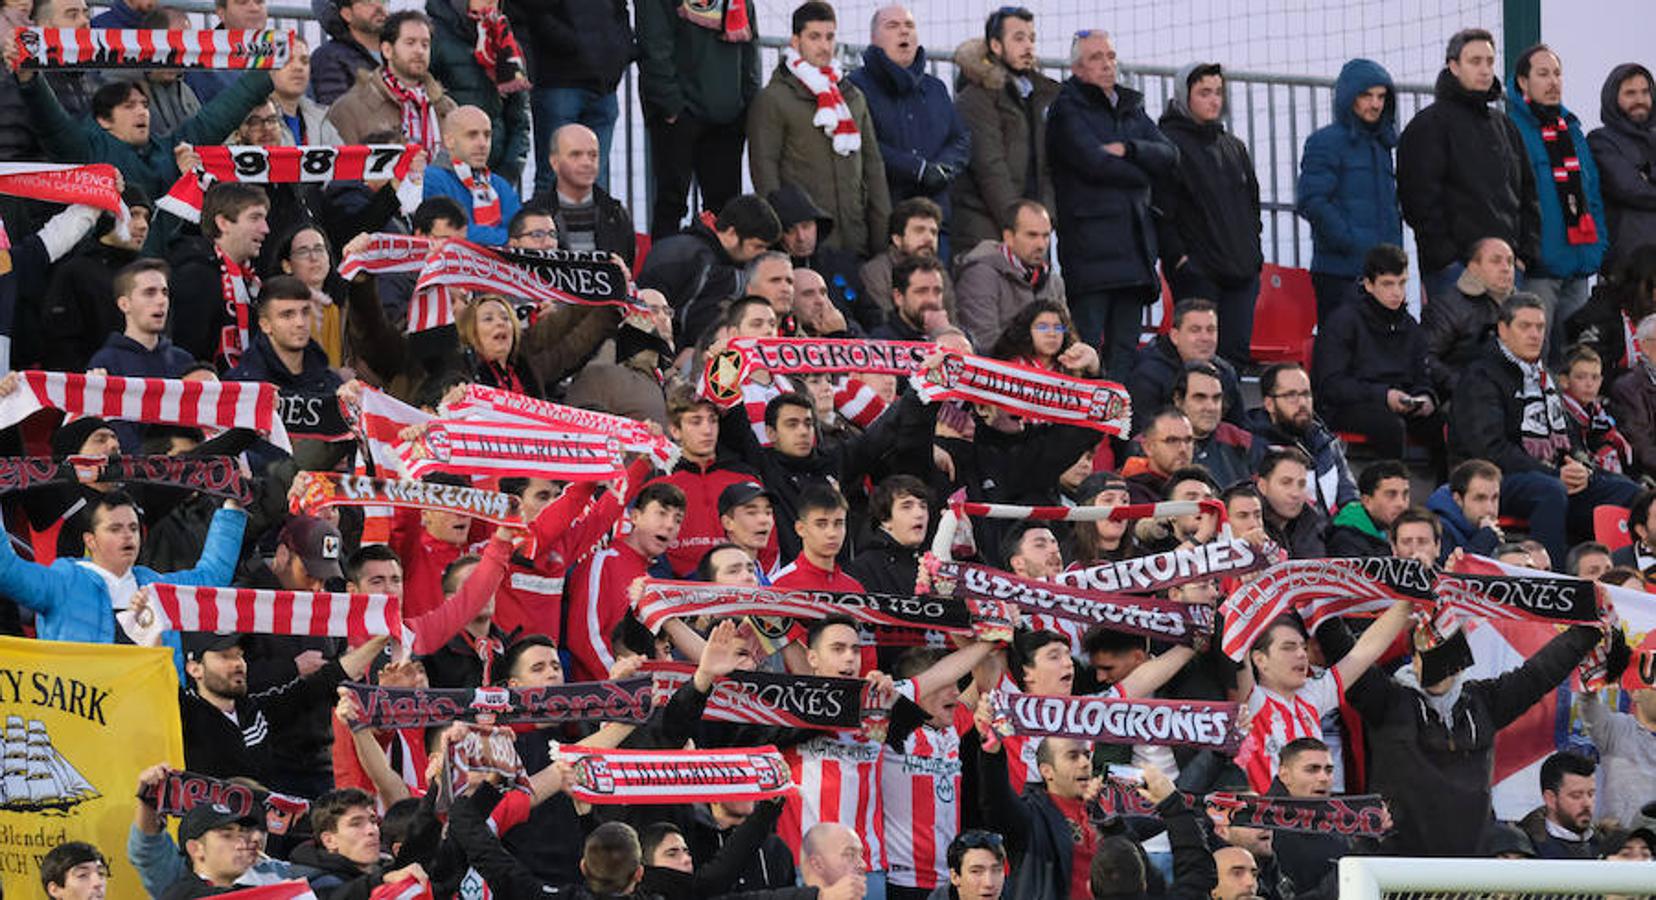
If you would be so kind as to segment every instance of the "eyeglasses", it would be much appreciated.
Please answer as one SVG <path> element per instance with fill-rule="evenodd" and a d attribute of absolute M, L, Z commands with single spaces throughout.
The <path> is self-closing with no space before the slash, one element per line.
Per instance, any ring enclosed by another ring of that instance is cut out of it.
<path fill-rule="evenodd" d="M 290 252 L 290 257 L 294 259 L 315 258 L 326 258 L 328 254 L 328 248 L 324 245 L 319 244 L 315 245 L 295 248 Z"/>
<path fill-rule="evenodd" d="M 1037 333 L 1055 333 L 1061 335 L 1067 333 L 1068 327 L 1061 323 L 1036 323 L 1032 325 L 1032 330 Z"/>
<path fill-rule="evenodd" d="M 521 238 L 532 238 L 538 240 L 556 240 L 558 236 L 558 232 L 554 229 L 531 229 L 523 232 L 516 237 Z"/>
<path fill-rule="evenodd" d="M 1310 400 L 1312 397 L 1312 392 L 1308 390 L 1301 390 L 1297 391 L 1285 391 L 1267 395 L 1275 399 L 1304 400 Z"/>
<path fill-rule="evenodd" d="M 270 127 L 276 126 L 281 120 L 279 116 L 275 115 L 269 116 L 250 116 L 244 120 L 243 127 L 251 128 Z"/>

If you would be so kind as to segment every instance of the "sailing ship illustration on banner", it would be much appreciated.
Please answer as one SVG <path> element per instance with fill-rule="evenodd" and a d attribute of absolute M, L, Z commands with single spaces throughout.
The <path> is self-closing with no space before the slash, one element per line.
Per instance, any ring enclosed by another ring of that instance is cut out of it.
<path fill-rule="evenodd" d="M 20 812 L 43 812 L 65 814 L 76 805 L 102 796 L 88 780 L 53 747 L 43 721 L 7 714 L 3 734 L 0 739 L 0 767 L 4 768 L 0 781 L 0 810 Z"/>

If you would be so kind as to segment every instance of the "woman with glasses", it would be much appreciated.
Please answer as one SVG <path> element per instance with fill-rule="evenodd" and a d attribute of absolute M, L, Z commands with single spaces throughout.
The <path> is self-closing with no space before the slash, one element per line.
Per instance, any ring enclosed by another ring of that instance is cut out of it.
<path fill-rule="evenodd" d="M 318 225 L 309 221 L 301 221 L 293 226 L 272 245 L 275 251 L 274 265 L 265 267 L 273 274 L 287 274 L 296 277 L 311 290 L 314 317 L 313 336 L 327 354 L 329 365 L 337 367 L 343 365 L 348 357 L 342 303 L 345 296 L 345 283 L 333 271 L 333 252 L 329 241 Z"/>

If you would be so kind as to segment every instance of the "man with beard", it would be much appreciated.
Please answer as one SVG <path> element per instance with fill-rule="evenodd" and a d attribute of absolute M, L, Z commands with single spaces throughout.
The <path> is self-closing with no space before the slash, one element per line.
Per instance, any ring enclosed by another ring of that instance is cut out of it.
<path fill-rule="evenodd" d="M 1600 838 L 1594 827 L 1595 776 L 1596 766 L 1593 760 L 1573 752 L 1559 751 L 1543 761 L 1540 772 L 1540 783 L 1543 804 L 1524 817 L 1518 824 L 1528 835 L 1540 859 L 1596 859 L 1599 855 Z"/>
<path fill-rule="evenodd" d="M 895 313 L 891 306 L 892 273 L 895 266 L 907 260 L 921 257 L 938 259 L 940 236 L 944 215 L 939 205 L 923 196 L 902 200 L 894 206 L 889 221 L 889 246 L 863 264 L 859 272 L 861 282 L 868 297 L 881 306 L 887 319 Z M 953 284 L 945 266 L 943 277 L 943 303 L 951 321 L 955 320 L 955 300 Z"/>
<path fill-rule="evenodd" d="M 629 611 L 627 587 L 669 549 L 677 537 L 685 515 L 686 499 L 684 492 L 674 485 L 658 481 L 641 489 L 628 515 L 631 527 L 621 539 L 583 561 L 572 573 L 567 616 L 568 640 L 576 680 L 603 680 L 617 659 L 607 639 Z"/>
<path fill-rule="evenodd" d="M 1610 71 L 1601 90 L 1601 118 L 1603 125 L 1589 133 L 1586 139 L 1598 166 L 1611 243 L 1603 265 L 1611 272 L 1621 265 L 1633 249 L 1656 240 L 1656 186 L 1648 177 L 1656 163 L 1656 131 L 1651 127 L 1652 93 L 1656 83 L 1649 69 L 1637 63 L 1622 63 Z"/>
<path fill-rule="evenodd" d="M 1271 365 L 1260 376 L 1262 408 L 1248 411 L 1244 424 L 1254 436 L 1251 457 L 1256 468 L 1270 450 L 1281 447 L 1297 448 L 1310 460 L 1312 477 L 1306 484 L 1314 502 L 1328 516 L 1358 496 L 1357 487 L 1340 440 L 1316 418 L 1310 379 L 1303 366 L 1295 361 Z"/>
<path fill-rule="evenodd" d="M 186 686 L 180 690 L 180 712 L 187 770 L 220 778 L 247 777 L 266 783 L 272 771 L 272 734 L 303 720 L 315 706 L 330 704 L 339 683 L 359 680 L 388 642 L 385 636 L 375 637 L 341 655 L 337 661 L 327 662 L 309 675 L 257 694 L 248 694 L 244 635 L 195 632 L 184 636 Z"/>
<path fill-rule="evenodd" d="M 935 257 L 915 256 L 899 262 L 892 272 L 891 291 L 893 314 L 880 326 L 869 333 L 871 337 L 877 339 L 909 341 L 925 341 L 949 323 L 945 309 L 944 290 L 947 277 L 942 265 Z"/>

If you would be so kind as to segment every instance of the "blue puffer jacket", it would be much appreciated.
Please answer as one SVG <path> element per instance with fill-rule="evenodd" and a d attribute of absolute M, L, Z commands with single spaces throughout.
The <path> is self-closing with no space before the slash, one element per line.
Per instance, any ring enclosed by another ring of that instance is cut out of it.
<path fill-rule="evenodd" d="M 1402 244 L 1402 222 L 1398 203 L 1392 151 L 1398 141 L 1395 92 L 1390 74 L 1376 62 L 1359 58 L 1345 63 L 1338 77 L 1334 93 L 1333 123 L 1314 132 L 1305 142 L 1296 189 L 1296 209 L 1312 225 L 1314 250 L 1311 271 L 1352 278 L 1360 276 L 1365 253 L 1377 243 Z M 1356 98 L 1376 85 L 1387 88 L 1387 98 L 1379 122 L 1371 126 L 1357 119 L 1352 107 Z"/>
<path fill-rule="evenodd" d="M 37 635 L 40 639 L 113 644 L 117 625 L 108 590 L 103 578 L 74 559 L 60 558 L 48 567 L 20 559 L 9 541 L 0 538 L 0 594 L 36 612 Z M 140 587 L 160 581 L 172 584 L 202 586 L 228 586 L 233 579 L 239 559 L 247 513 L 238 509 L 219 509 L 214 515 L 199 563 L 194 569 L 163 574 L 143 566 L 133 566 L 134 579 Z M 178 650 L 177 632 L 167 632 L 166 643 Z"/>
<path fill-rule="evenodd" d="M 1058 249 L 1067 291 L 1071 298 L 1098 291 L 1156 284 L 1157 234 L 1151 211 L 1151 190 L 1157 180 L 1171 177 L 1178 163 L 1178 150 L 1145 113 L 1143 93 L 1118 84 L 1113 104 L 1102 89 L 1073 77 L 1066 80 L 1047 114 L 1047 141 L 1057 204 L 1057 230 L 1065 236 Z M 1117 157 L 1104 150 L 1105 145 L 1119 142 L 1126 146 L 1125 155 Z"/>
<path fill-rule="evenodd" d="M 1572 244 L 1567 241 L 1560 198 L 1552 174 L 1552 168 L 1535 111 L 1516 93 L 1506 98 L 1507 113 L 1522 137 L 1526 156 L 1534 174 L 1540 211 L 1540 257 L 1536 270 L 1526 274 L 1558 278 L 1585 277 L 1598 271 L 1608 247 L 1609 230 L 1600 185 L 1599 173 L 1578 118 L 1565 107 L 1559 107 L 1580 164 L 1581 180 L 1589 211 L 1597 227 L 1597 241 L 1591 244 Z"/>
<path fill-rule="evenodd" d="M 944 211 L 947 222 L 950 208 L 948 186 L 934 194 L 923 193 L 919 180 L 923 167 L 930 162 L 947 167 L 958 176 L 970 161 L 971 135 L 940 78 L 927 74 L 925 49 L 920 47 L 910 67 L 900 67 L 878 47 L 870 46 L 863 53 L 864 65 L 847 76 L 863 92 L 877 134 L 893 203 L 920 195 L 936 201 Z"/>

